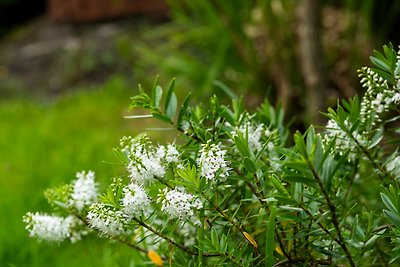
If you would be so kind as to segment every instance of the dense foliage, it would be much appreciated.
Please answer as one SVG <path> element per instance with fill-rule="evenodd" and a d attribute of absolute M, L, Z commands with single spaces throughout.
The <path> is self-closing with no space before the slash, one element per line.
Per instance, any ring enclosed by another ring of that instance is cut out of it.
<path fill-rule="evenodd" d="M 361 99 L 357 98 L 342 102 L 325 114 L 329 119 L 327 126 L 317 131 L 313 125 L 304 133 L 296 132 L 291 146 L 283 112 L 280 108 L 273 108 L 267 100 L 254 114 L 246 110 L 242 99 L 234 97 L 231 107 L 219 103 L 218 98 L 211 98 L 208 108 L 203 105 L 190 106 L 190 94 L 179 108 L 173 82 L 165 92 L 156 82 L 150 94 L 141 89 L 140 94 L 132 98 L 132 107 L 139 107 L 148 111 L 146 115 L 136 115 L 129 118 L 154 117 L 168 124 L 164 130 L 178 130 L 177 140 L 167 145 L 156 145 L 145 135 L 121 138 L 120 146 L 115 151 L 121 165 L 126 166 L 126 176 L 114 178 L 106 192 L 100 195 L 93 172 L 79 172 L 72 183 L 46 191 L 46 196 L 54 210 L 54 214 L 27 213 L 24 219 L 31 236 L 44 240 L 58 242 L 68 239 L 75 242 L 91 231 L 97 232 L 100 236 L 116 240 L 147 254 L 154 265 L 161 266 L 168 261 L 171 266 L 236 266 L 333 265 L 344 264 L 352 266 L 385 265 L 396 262 L 400 255 L 400 196 L 398 181 L 400 170 L 400 156 L 397 149 L 399 128 L 396 124 L 400 92 L 400 57 L 391 46 L 385 46 L 383 53 L 376 52 L 371 59 L 376 68 L 362 68 L 359 74 L 366 93 Z"/>

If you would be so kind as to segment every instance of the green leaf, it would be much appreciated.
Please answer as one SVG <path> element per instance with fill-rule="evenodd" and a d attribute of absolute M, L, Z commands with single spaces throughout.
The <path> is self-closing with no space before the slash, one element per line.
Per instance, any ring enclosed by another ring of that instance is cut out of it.
<path fill-rule="evenodd" d="M 166 116 L 172 120 L 173 120 L 174 117 L 176 113 L 177 109 L 177 98 L 175 94 L 176 93 L 172 93 L 170 100 L 166 108 Z"/>
<path fill-rule="evenodd" d="M 393 223 L 398 227 L 400 227 L 400 216 L 397 214 L 391 211 L 385 210 L 383 210 L 383 214 Z"/>
<path fill-rule="evenodd" d="M 385 71 L 390 73 L 391 72 L 391 68 L 384 60 L 380 59 L 379 58 L 375 56 L 371 56 L 370 58 L 371 62 L 379 68 Z"/>
<path fill-rule="evenodd" d="M 163 90 L 162 89 L 159 85 L 158 83 L 159 79 L 159 76 L 157 76 L 155 82 L 153 83 L 152 90 L 152 94 L 151 105 L 156 108 L 159 108 L 162 95 Z"/>
<path fill-rule="evenodd" d="M 373 137 L 372 138 L 371 143 L 368 147 L 368 149 L 372 149 L 373 148 L 379 144 L 383 138 L 384 134 L 384 128 L 385 127 L 381 126 L 376 131 Z"/>
<path fill-rule="evenodd" d="M 142 107 L 146 109 L 150 109 L 152 108 L 151 101 L 148 95 L 142 90 L 139 84 L 140 92 L 140 94 L 132 97 L 131 98 L 132 101 L 130 105 L 130 109 L 137 107 Z"/>
<path fill-rule="evenodd" d="M 323 150 L 322 139 L 320 135 L 316 135 L 316 138 L 314 139 L 315 147 L 312 160 L 313 162 L 314 167 L 318 170 L 321 165 L 321 162 L 323 158 Z"/>
<path fill-rule="evenodd" d="M 382 235 L 385 231 L 385 229 L 384 229 L 381 231 L 376 235 L 374 235 L 370 238 L 369 239 L 366 243 L 365 241 L 365 247 L 366 247 L 370 246 L 374 244 L 378 238 L 382 237 Z"/>
<path fill-rule="evenodd" d="M 321 172 L 322 174 L 322 178 L 323 182 L 327 187 L 329 189 L 331 185 L 332 181 L 333 178 L 336 173 L 345 162 L 347 162 L 350 151 L 345 151 L 347 152 L 343 155 L 341 157 L 338 161 L 335 161 L 332 156 L 328 156 L 325 161 L 323 165 L 323 168 Z"/>
<path fill-rule="evenodd" d="M 256 173 L 257 169 L 255 164 L 250 158 L 246 157 L 245 157 L 243 161 L 244 166 L 248 172 L 253 174 Z"/>
<path fill-rule="evenodd" d="M 229 98 L 233 99 L 237 99 L 239 98 L 227 85 L 222 82 L 218 80 L 216 80 L 212 83 L 218 88 L 222 90 Z"/>
<path fill-rule="evenodd" d="M 152 87 L 152 93 L 154 93 L 155 89 L 159 84 L 159 75 L 157 75 Z"/>
<path fill-rule="evenodd" d="M 294 139 L 296 146 L 297 149 L 302 156 L 306 159 L 308 159 L 308 155 L 306 145 L 304 141 L 303 137 L 299 131 L 297 131 L 294 135 Z"/>
<path fill-rule="evenodd" d="M 236 123 L 239 123 L 242 115 L 244 111 L 244 108 L 243 97 L 242 97 L 238 99 L 233 99 L 232 102 L 234 116 Z"/>
<path fill-rule="evenodd" d="M 162 97 L 163 91 L 163 89 L 161 87 L 157 85 L 155 88 L 155 89 L 152 96 L 153 97 L 152 102 L 153 100 L 153 106 L 158 109 L 159 109 Z"/>
<path fill-rule="evenodd" d="M 102 195 L 101 195 L 99 200 L 105 204 L 109 206 L 117 208 L 119 205 L 117 198 L 114 193 L 112 189 L 113 188 L 108 187 L 106 193 L 105 193 Z M 117 193 L 118 195 L 118 192 Z"/>
<path fill-rule="evenodd" d="M 220 106 L 218 112 L 221 117 L 223 117 L 226 121 L 232 125 L 235 125 L 235 120 L 233 112 L 227 107 L 225 106 Z"/>
<path fill-rule="evenodd" d="M 390 198 L 390 197 L 383 193 L 380 193 L 381 198 L 386 207 L 390 210 L 394 212 L 398 212 L 397 207 L 395 206 Z"/>
<path fill-rule="evenodd" d="M 194 184 L 198 187 L 199 186 L 199 182 L 198 180 L 196 166 L 189 163 L 188 163 L 186 167 L 185 168 L 177 169 L 177 174 L 183 179 L 190 182 L 190 183 Z"/>
<path fill-rule="evenodd" d="M 315 131 L 313 126 L 312 125 L 307 129 L 306 142 L 306 146 L 308 154 L 311 155 L 313 153 L 314 145 L 315 135 L 316 137 Z"/>
<path fill-rule="evenodd" d="M 312 187 L 317 188 L 318 188 L 318 186 L 314 179 L 299 175 L 286 175 L 282 177 L 285 181 L 291 182 L 295 182 L 305 184 Z"/>
<path fill-rule="evenodd" d="M 187 116 L 187 112 L 190 99 L 191 95 L 191 93 L 189 93 L 186 97 L 182 105 L 178 115 L 178 119 L 177 123 L 178 127 L 181 127 L 183 123 L 185 116 Z"/>
<path fill-rule="evenodd" d="M 321 170 L 319 169 L 322 168 L 323 165 L 328 156 L 331 155 L 331 151 L 335 148 L 336 141 L 337 140 L 334 139 L 330 140 L 327 146 L 325 146 L 324 152 L 321 158 L 320 164 L 319 165 L 317 169 L 317 170 Z"/>
<path fill-rule="evenodd" d="M 275 195 L 274 198 L 281 203 L 287 205 L 297 205 L 298 203 L 294 200 L 288 197 L 281 196 Z"/>
<path fill-rule="evenodd" d="M 212 228 L 211 235 L 211 241 L 214 247 L 218 250 L 219 250 L 219 243 L 218 234 L 215 228 Z"/>
<path fill-rule="evenodd" d="M 371 69 L 375 72 L 380 76 L 388 81 L 389 83 L 393 83 L 394 81 L 393 75 L 382 70 L 378 68 L 373 68 Z"/>
<path fill-rule="evenodd" d="M 165 116 L 158 113 L 153 112 L 152 114 L 154 118 L 155 118 L 159 120 L 163 121 L 167 123 L 172 123 L 171 119 Z"/>
<path fill-rule="evenodd" d="M 174 91 L 175 85 L 175 79 L 172 80 L 167 92 L 165 103 L 164 109 L 164 113 L 167 113 L 168 108 L 170 105 L 171 99 Z"/>
<path fill-rule="evenodd" d="M 248 144 L 244 141 L 242 137 L 238 136 L 235 136 L 234 138 L 234 142 L 238 150 L 244 157 L 251 158 L 251 153 L 249 149 Z"/>
<path fill-rule="evenodd" d="M 272 175 L 269 178 L 269 179 L 271 183 L 278 191 L 279 192 L 283 195 L 285 196 L 289 196 L 289 194 L 286 189 L 278 179 Z"/>
<path fill-rule="evenodd" d="M 222 234 L 220 240 L 220 250 L 222 253 L 226 253 L 228 246 L 227 240 L 227 236 L 224 234 Z"/>
<path fill-rule="evenodd" d="M 348 117 L 346 112 L 343 108 L 342 106 L 338 105 L 337 108 L 337 118 L 336 122 L 337 122 L 339 126 L 342 130 L 346 130 L 346 127 L 345 122 L 347 118 Z"/>

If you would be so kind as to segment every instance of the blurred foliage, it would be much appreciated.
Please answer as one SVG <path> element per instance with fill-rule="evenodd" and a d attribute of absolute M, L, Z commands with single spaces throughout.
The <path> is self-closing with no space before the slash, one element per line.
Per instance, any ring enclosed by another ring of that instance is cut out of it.
<path fill-rule="evenodd" d="M 400 2 L 395 0 L 385 0 L 381 1 L 369 0 L 362 1 L 352 0 L 342 0 L 340 1 L 328 1 L 330 5 L 337 6 L 344 8 L 345 10 L 358 12 L 359 13 L 366 18 L 366 24 L 370 31 L 370 34 L 373 35 L 374 41 L 378 43 L 383 43 L 388 40 L 393 41 L 391 42 L 399 43 L 400 39 L 398 36 L 398 31 L 396 26 L 399 21 L 400 9 Z"/>
<path fill-rule="evenodd" d="M 297 13 L 298 1 L 267 0 L 237 1 L 206 1 L 196 0 L 190 1 L 168 0 L 171 11 L 171 22 L 154 28 L 146 34 L 146 42 L 132 47 L 133 53 L 143 55 L 135 63 L 136 69 L 146 72 L 160 73 L 179 78 L 180 82 L 188 87 L 194 86 L 201 89 L 194 92 L 195 96 L 205 99 L 222 87 L 220 82 L 231 88 L 236 88 L 236 94 L 246 94 L 246 102 L 251 106 L 257 105 L 262 97 L 267 96 L 275 102 L 283 102 L 284 106 L 290 107 L 289 115 L 296 115 L 305 120 L 303 112 L 308 103 L 308 97 L 306 93 L 301 61 L 299 57 L 298 22 Z M 321 23 L 322 31 L 321 42 L 324 52 L 325 74 L 324 106 L 333 105 L 338 97 L 350 97 L 360 90 L 357 81 L 352 73 L 366 63 L 370 52 L 382 41 L 398 17 L 400 8 L 396 1 L 364 1 L 344 0 L 321 2 Z M 385 4 L 390 7 L 389 22 L 377 30 L 380 34 L 374 34 L 376 17 L 385 17 L 387 9 L 382 9 L 378 15 L 377 7 Z"/>

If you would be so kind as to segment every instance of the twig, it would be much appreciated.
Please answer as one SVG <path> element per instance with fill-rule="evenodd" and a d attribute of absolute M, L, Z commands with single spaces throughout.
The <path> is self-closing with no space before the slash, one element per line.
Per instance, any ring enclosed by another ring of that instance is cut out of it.
<path fill-rule="evenodd" d="M 324 197 L 329 209 L 331 213 L 331 220 L 334 227 L 336 231 L 338 238 L 336 241 L 339 244 L 343 250 L 351 266 L 355 266 L 355 264 L 349 251 L 347 247 L 339 226 L 339 223 L 337 218 L 336 207 L 332 202 L 330 199 L 329 195 L 324 186 L 322 180 L 317 173 L 309 160 L 310 159 L 306 159 L 307 164 L 312 173 L 312 174 L 314 178 L 317 182 L 320 189 Z"/>
<path fill-rule="evenodd" d="M 132 219 L 137 222 L 137 223 L 153 233 L 165 240 L 169 243 L 192 255 L 196 255 L 197 257 L 198 253 L 194 251 L 193 251 L 186 247 L 176 242 L 167 236 L 153 228 L 151 225 L 149 225 L 142 221 L 136 218 Z"/>
<path fill-rule="evenodd" d="M 309 263 L 307 258 L 294 258 L 290 260 L 289 259 L 283 260 L 279 262 L 272 266 L 275 267 L 287 265 L 291 266 L 292 263 L 305 263 L 309 264 L 306 266 L 314 266 L 318 264 L 319 265 L 331 265 L 332 263 L 332 261 L 323 259 L 317 259 L 313 261 L 310 262 Z"/>
<path fill-rule="evenodd" d="M 256 246 L 247 238 L 245 232 L 247 233 L 247 232 L 242 225 L 241 225 L 236 222 L 225 213 L 219 206 L 215 205 L 213 205 L 213 206 L 218 213 L 231 224 L 239 231 L 248 243 L 252 246 L 254 251 L 257 256 L 258 254 L 258 250 Z M 205 192 L 200 192 L 207 201 L 208 202 L 211 204 L 213 202 L 203 193 Z"/>
<path fill-rule="evenodd" d="M 352 134 L 346 127 L 344 127 L 345 128 L 344 130 L 357 145 L 365 155 L 374 167 L 374 168 L 379 170 L 383 175 L 388 177 L 392 179 L 393 180 L 395 180 L 396 179 L 381 166 L 376 163 L 376 161 L 374 161 L 371 155 L 366 148 L 362 145 L 360 143 Z M 378 172 L 378 176 L 383 182 L 384 178 L 380 173 L 379 174 Z"/>

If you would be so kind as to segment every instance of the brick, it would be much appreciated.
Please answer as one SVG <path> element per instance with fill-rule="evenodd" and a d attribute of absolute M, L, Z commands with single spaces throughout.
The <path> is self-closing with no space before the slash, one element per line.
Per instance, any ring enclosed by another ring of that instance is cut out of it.
<path fill-rule="evenodd" d="M 48 0 L 48 11 L 51 19 L 56 22 L 69 22 L 80 23 L 91 22 L 109 19 L 140 15 L 148 15 L 158 17 L 164 17 L 167 13 L 167 6 L 163 0 Z"/>

